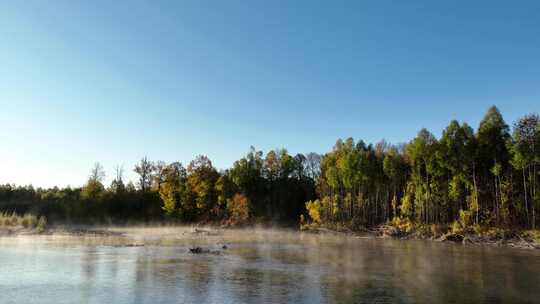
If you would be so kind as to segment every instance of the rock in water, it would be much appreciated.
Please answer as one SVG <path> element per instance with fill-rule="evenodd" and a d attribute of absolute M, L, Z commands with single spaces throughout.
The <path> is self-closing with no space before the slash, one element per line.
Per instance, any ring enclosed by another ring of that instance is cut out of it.
<path fill-rule="evenodd" d="M 191 248 L 189 249 L 191 253 L 195 254 L 199 254 L 203 253 L 203 249 L 200 247 L 193 247 L 195 248 Z"/>
<path fill-rule="evenodd" d="M 220 255 L 221 253 L 221 252 L 217 250 L 213 251 L 209 249 L 205 249 L 200 247 L 195 247 L 193 248 L 189 248 L 190 253 L 195 254 L 209 254 Z"/>

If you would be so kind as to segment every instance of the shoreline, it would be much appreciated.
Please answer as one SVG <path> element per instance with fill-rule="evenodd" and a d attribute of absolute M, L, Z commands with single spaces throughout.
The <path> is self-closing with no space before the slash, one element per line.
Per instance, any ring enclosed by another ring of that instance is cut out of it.
<path fill-rule="evenodd" d="M 340 236 L 384 239 L 403 240 L 422 240 L 438 242 L 447 242 L 466 245 L 483 245 L 524 249 L 540 249 L 540 231 L 513 230 L 507 229 L 497 229 L 498 234 L 490 235 L 468 232 L 460 234 L 449 232 L 432 235 L 424 235 L 418 231 L 414 231 L 406 233 L 391 225 L 380 225 L 369 229 L 355 229 L 318 226 L 305 226 L 299 229 L 289 229 L 300 233 L 333 235 Z M 118 230 L 126 227 L 120 226 L 112 226 L 108 227 L 88 225 L 60 225 L 49 227 L 43 231 L 33 228 L 26 228 L 22 226 L 0 227 L 0 237 L 34 236 L 45 235 L 62 235 L 88 237 L 123 237 L 126 233 Z M 238 228 L 236 227 L 213 225 L 194 225 L 155 225 L 128 226 L 132 228 L 162 228 L 189 227 L 192 234 L 205 234 L 210 235 L 218 230 L 226 230 Z M 256 225 L 242 227 L 246 229 L 258 229 Z M 268 227 L 258 227 L 264 229 L 272 229 Z M 286 229 L 292 227 L 278 227 Z"/>
<path fill-rule="evenodd" d="M 503 236 L 489 236 L 470 232 L 461 234 L 448 232 L 437 235 L 427 236 L 421 234 L 416 231 L 408 233 L 404 233 L 393 226 L 387 225 L 380 225 L 370 229 L 364 229 L 358 230 L 331 228 L 333 227 L 305 227 L 300 230 L 307 233 L 322 234 L 329 234 L 358 237 L 369 237 L 381 239 L 386 239 L 401 240 L 405 241 L 410 240 L 421 240 L 437 242 L 446 242 L 467 245 L 486 245 L 491 246 L 524 249 L 540 250 L 540 239 L 534 239 L 529 235 L 530 231 L 520 230 L 498 230 L 503 232 Z M 535 232 L 540 234 L 540 230 Z"/>

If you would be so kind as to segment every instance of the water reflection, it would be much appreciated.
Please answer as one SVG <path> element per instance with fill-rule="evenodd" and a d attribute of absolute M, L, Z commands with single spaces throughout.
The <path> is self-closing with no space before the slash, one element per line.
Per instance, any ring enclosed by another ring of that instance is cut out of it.
<path fill-rule="evenodd" d="M 254 233 L 247 231 L 227 231 L 220 235 L 211 237 L 180 237 L 178 231 L 172 230 L 165 233 L 140 234 L 136 231 L 131 233 L 133 238 L 148 245 L 141 247 L 111 246 L 122 242 L 109 239 L 83 239 L 46 237 L 0 238 L 0 303 L 279 303 L 534 303 L 540 296 L 540 253 L 536 251 L 515 250 L 506 248 L 474 247 L 418 241 L 400 241 L 318 236 L 287 232 L 261 231 Z M 217 249 L 225 242 L 229 248 L 218 255 L 191 255 L 187 249 L 195 244 Z"/>

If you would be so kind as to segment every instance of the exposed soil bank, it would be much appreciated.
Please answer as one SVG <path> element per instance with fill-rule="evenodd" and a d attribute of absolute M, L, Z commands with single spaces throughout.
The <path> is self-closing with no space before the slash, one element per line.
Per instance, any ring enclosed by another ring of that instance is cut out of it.
<path fill-rule="evenodd" d="M 391 225 L 381 225 L 370 229 L 352 230 L 321 227 L 305 227 L 302 231 L 310 233 L 332 234 L 347 235 L 361 237 L 385 238 L 403 240 L 428 240 L 442 242 L 448 242 L 461 243 L 465 245 L 481 245 L 504 246 L 525 249 L 540 249 L 540 231 L 529 231 L 507 230 L 497 229 L 496 232 L 478 234 L 469 232 L 460 234 L 449 232 L 430 235 L 417 230 L 409 232 L 405 232 Z"/>
<path fill-rule="evenodd" d="M 0 228 L 0 236 L 10 236 L 33 235 L 60 235 L 83 236 L 121 236 L 124 234 L 119 232 L 111 231 L 105 228 L 94 227 L 90 226 L 65 226 L 51 227 L 44 229 L 32 228 L 21 226 L 5 226 Z"/>
<path fill-rule="evenodd" d="M 22 226 L 11 226 L 9 227 L 0 227 L 0 237 L 5 236 L 29 235 L 39 234 L 39 233 L 36 229 L 32 228 L 26 228 Z"/>

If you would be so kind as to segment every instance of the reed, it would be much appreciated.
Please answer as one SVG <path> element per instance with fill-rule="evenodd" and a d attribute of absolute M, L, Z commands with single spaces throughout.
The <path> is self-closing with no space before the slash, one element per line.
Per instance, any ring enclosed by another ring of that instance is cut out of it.
<path fill-rule="evenodd" d="M 32 229 L 36 229 L 41 231 L 45 230 L 47 223 L 47 219 L 43 216 L 39 217 L 35 215 L 27 213 L 28 214 L 20 215 L 14 212 L 0 212 L 0 227 L 14 227 L 21 226 L 25 228 Z"/>

